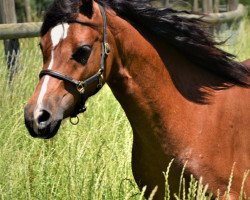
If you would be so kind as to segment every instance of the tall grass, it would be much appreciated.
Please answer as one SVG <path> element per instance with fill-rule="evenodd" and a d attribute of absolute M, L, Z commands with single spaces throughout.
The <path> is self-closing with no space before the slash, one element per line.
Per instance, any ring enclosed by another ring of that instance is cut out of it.
<path fill-rule="evenodd" d="M 80 124 L 77 126 L 72 126 L 67 120 L 63 123 L 59 132 L 56 137 L 48 141 L 30 138 L 24 125 L 23 114 L 23 108 L 28 99 L 32 94 L 38 81 L 38 74 L 41 68 L 42 64 L 41 56 L 37 46 L 38 39 L 21 40 L 21 53 L 19 57 L 18 66 L 19 70 L 16 75 L 11 85 L 8 84 L 8 71 L 6 70 L 2 45 L 0 45 L 0 170 L 0 199 L 108 199 L 141 199 L 143 195 L 139 191 L 134 181 L 131 171 L 131 155 L 132 133 L 130 126 L 121 108 L 111 93 L 110 89 L 106 87 L 98 94 L 89 100 L 88 105 L 88 110 L 85 114 L 80 116 Z M 238 55 L 241 60 L 245 59 L 250 57 L 250 36 L 247 34 L 250 30 L 250 25 L 247 20 L 247 28 L 241 27 L 240 34 L 240 39 L 235 46 L 224 46 L 227 50 Z M 194 199 L 194 196 L 201 195 L 204 199 L 204 190 L 196 181 L 192 179 L 190 190 L 186 192 L 190 199 Z M 183 192 L 180 191 L 180 195 L 176 194 L 176 199 L 183 199 Z"/>
<path fill-rule="evenodd" d="M 0 61 L 1 70 L 0 79 L 0 139 L 0 195 L 2 199 L 118 199 L 133 196 L 139 192 L 134 183 L 130 168 L 131 148 L 132 136 L 130 127 L 123 112 L 118 103 L 111 94 L 109 88 L 105 87 L 102 92 L 90 100 L 88 106 L 89 108 L 87 113 L 80 116 L 80 124 L 77 126 L 73 126 L 66 120 L 55 138 L 50 141 L 32 139 L 24 126 L 23 112 L 23 108 L 28 99 L 32 94 L 38 81 L 38 74 L 42 65 L 40 52 L 37 49 L 38 40 L 32 41 L 22 40 L 22 51 L 19 61 L 19 71 L 11 85 L 8 85 L 8 73 L 5 67 L 3 56 Z M 32 50 L 26 48 L 32 46 Z"/>

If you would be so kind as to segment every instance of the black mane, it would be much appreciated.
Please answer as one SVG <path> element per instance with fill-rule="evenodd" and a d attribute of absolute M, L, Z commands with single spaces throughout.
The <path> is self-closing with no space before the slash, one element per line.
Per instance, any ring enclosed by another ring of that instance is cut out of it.
<path fill-rule="evenodd" d="M 202 67 L 224 78 L 231 83 L 245 87 L 250 87 L 249 79 L 250 71 L 248 67 L 238 62 L 234 61 L 235 56 L 220 49 L 216 46 L 223 44 L 219 42 L 216 42 L 214 38 L 204 27 L 204 22 L 197 19 L 190 19 L 179 16 L 184 12 L 174 10 L 169 8 L 160 10 L 151 6 L 149 0 L 96 0 L 96 2 L 112 9 L 122 18 L 130 22 L 135 27 L 149 31 L 177 49 L 189 58 L 191 62 L 195 63 L 197 66 Z M 79 12 L 79 0 L 55 0 L 45 16 L 44 23 L 41 30 L 41 34 L 43 35 L 52 27 L 60 23 L 74 20 Z"/>
<path fill-rule="evenodd" d="M 43 24 L 41 28 L 41 36 L 43 36 L 53 27 L 61 23 L 62 23 L 75 20 L 80 11 L 79 6 L 79 0 L 54 0 L 52 4 L 50 6 L 44 17 L 44 21 Z"/>

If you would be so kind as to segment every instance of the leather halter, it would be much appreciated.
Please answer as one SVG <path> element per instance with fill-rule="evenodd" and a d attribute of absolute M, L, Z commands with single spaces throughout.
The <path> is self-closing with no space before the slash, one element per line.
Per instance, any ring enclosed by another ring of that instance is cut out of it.
<path fill-rule="evenodd" d="M 78 106 L 75 111 L 76 112 L 71 115 L 72 119 L 73 117 L 77 117 L 77 115 L 86 111 L 85 102 L 85 100 L 88 98 L 85 96 L 85 92 L 89 86 L 95 83 L 96 83 L 96 91 L 95 89 L 94 94 L 96 93 L 102 88 L 103 84 L 103 73 L 105 72 L 106 66 L 106 59 L 110 52 L 110 47 L 107 41 L 108 40 L 107 33 L 107 18 L 105 10 L 103 6 L 99 5 L 100 10 L 103 18 L 103 37 L 101 55 L 101 62 L 99 71 L 95 74 L 89 78 L 83 81 L 76 80 L 69 76 L 61 73 L 57 71 L 51 70 L 46 69 L 41 71 L 39 76 L 41 80 L 42 76 L 48 75 L 53 77 L 70 83 L 76 86 L 76 88 L 80 95 L 80 104 L 79 101 L 77 106 Z"/>

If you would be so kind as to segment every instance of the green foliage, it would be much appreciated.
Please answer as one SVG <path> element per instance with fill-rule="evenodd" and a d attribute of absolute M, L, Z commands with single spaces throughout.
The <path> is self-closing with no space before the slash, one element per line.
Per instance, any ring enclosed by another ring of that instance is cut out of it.
<path fill-rule="evenodd" d="M 32 94 L 37 83 L 39 71 L 42 65 L 42 58 L 37 45 L 39 40 L 21 40 L 21 49 L 26 50 L 21 53 L 19 63 L 20 63 L 19 70 L 20 69 L 11 86 L 7 84 L 7 70 L 1 69 L 0 76 L 1 99 L 0 100 L 0 138 L 0 157 L 0 190 L 1 199 L 116 199 L 121 197 L 132 196 L 138 193 L 137 187 L 134 183 L 130 168 L 131 148 L 132 137 L 131 133 L 131 129 L 122 110 L 111 94 L 110 90 L 106 86 L 102 92 L 93 98 L 88 105 L 90 110 L 84 115 L 80 116 L 80 124 L 77 126 L 73 126 L 67 121 L 64 122 L 57 136 L 50 141 L 38 140 L 31 138 L 28 134 L 23 122 L 23 108 L 28 99 Z M 4 60 L 1 56 L 0 62 L 0 66 L 4 66 Z M 2 55 L 3 55 L 2 49 L 0 49 Z"/>
<path fill-rule="evenodd" d="M 163 172 L 165 179 L 165 196 L 164 200 L 170 200 L 171 197 L 170 184 L 168 181 L 170 170 L 171 167 L 173 163 L 174 159 L 172 159 L 167 168 L 166 172 Z"/>
<path fill-rule="evenodd" d="M 31 6 L 33 10 L 34 10 L 39 14 L 40 14 L 46 10 L 53 0 L 41 0 L 43 1 L 39 0 L 31 0 Z"/>
<path fill-rule="evenodd" d="M 35 21 L 40 21 L 43 16 L 43 14 L 51 3 L 54 1 L 52 0 L 30 0 L 31 12 L 32 12 L 31 14 L 34 22 Z M 26 21 L 25 4 L 23 0 L 15 0 L 16 11 L 18 20 L 19 22 L 23 22 Z"/>
<path fill-rule="evenodd" d="M 241 3 L 247 7 L 248 12 L 248 16 L 250 19 L 250 1 L 248 0 L 240 0 L 240 4 Z"/>

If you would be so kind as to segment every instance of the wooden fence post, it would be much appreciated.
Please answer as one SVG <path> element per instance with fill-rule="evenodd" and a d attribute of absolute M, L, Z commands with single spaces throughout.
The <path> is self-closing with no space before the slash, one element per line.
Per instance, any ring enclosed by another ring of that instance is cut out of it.
<path fill-rule="evenodd" d="M 26 0 L 24 1 L 25 7 L 26 18 L 27 22 L 31 22 L 32 21 L 31 16 L 31 11 L 30 0 Z"/>
<path fill-rule="evenodd" d="M 214 0 L 214 13 L 219 13 L 220 11 L 219 7 L 220 5 L 220 0 Z"/>
<path fill-rule="evenodd" d="M 165 7 L 169 7 L 170 3 L 169 0 L 165 0 Z"/>
<path fill-rule="evenodd" d="M 239 0 L 229 0 L 228 3 L 228 7 L 229 11 L 232 11 L 237 9 L 239 2 Z"/>
<path fill-rule="evenodd" d="M 192 11 L 194 12 L 198 12 L 199 10 L 199 4 L 198 0 L 193 0 L 192 3 Z"/>
<path fill-rule="evenodd" d="M 213 0 L 202 0 L 203 6 L 203 13 L 209 14 L 207 13 L 213 13 Z"/>
<path fill-rule="evenodd" d="M 20 46 L 19 45 L 18 39 L 14 39 L 10 40 L 4 40 L 5 53 L 7 62 L 7 66 L 9 70 L 9 80 L 11 81 L 15 72 L 16 72 L 16 60 L 17 56 L 19 53 Z M 6 24 L 9 23 L 17 23 L 16 13 L 15 8 L 15 4 L 14 0 L 0 0 L 0 23 Z"/>

